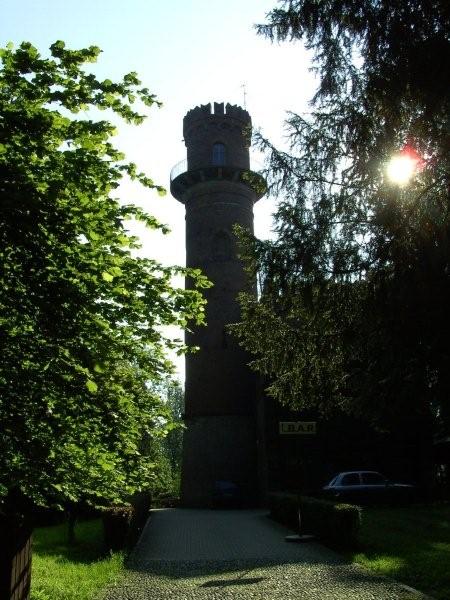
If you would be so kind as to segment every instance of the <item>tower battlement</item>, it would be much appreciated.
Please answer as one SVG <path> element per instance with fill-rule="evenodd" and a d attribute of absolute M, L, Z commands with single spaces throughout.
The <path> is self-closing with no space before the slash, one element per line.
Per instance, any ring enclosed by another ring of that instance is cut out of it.
<path fill-rule="evenodd" d="M 227 102 L 226 108 L 226 112 L 227 116 L 234 118 L 234 119 L 242 121 L 246 125 L 251 124 L 251 118 L 248 112 L 244 109 L 237 105 L 232 105 Z"/>
<path fill-rule="evenodd" d="M 185 137 L 191 129 L 197 125 L 199 121 L 212 120 L 218 117 L 226 117 L 239 122 L 242 126 L 246 127 L 251 126 L 251 118 L 248 112 L 244 109 L 237 105 L 226 104 L 215 102 L 212 104 L 210 103 L 198 106 L 188 111 L 183 120 L 183 130 Z"/>

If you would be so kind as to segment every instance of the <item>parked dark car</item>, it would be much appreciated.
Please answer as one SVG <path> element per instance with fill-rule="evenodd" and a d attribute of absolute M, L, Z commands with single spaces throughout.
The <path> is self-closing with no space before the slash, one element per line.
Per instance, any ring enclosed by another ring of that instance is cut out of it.
<path fill-rule="evenodd" d="M 406 503 L 412 501 L 414 497 L 416 488 L 412 485 L 391 482 L 385 476 L 378 472 L 374 471 L 350 471 L 340 473 L 331 480 L 329 484 L 322 488 L 322 495 L 328 499 L 357 504 L 381 504 L 386 503 L 393 504 Z"/>

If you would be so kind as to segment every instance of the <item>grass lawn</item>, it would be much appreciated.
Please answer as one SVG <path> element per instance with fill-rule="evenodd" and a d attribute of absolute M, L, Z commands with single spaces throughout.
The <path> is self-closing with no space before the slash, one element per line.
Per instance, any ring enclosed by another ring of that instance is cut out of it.
<path fill-rule="evenodd" d="M 102 542 L 102 525 L 100 520 L 79 522 L 76 527 L 76 534 L 77 542 L 72 546 L 67 545 L 67 524 L 35 529 L 33 536 L 32 582 L 31 600 L 92 600 L 101 597 L 102 592 L 106 586 L 121 577 L 123 570 L 123 553 L 106 554 Z"/>
<path fill-rule="evenodd" d="M 364 509 L 359 550 L 350 555 L 351 559 L 383 575 L 389 576 L 442 600 L 450 600 L 450 505 L 436 507 L 376 508 Z"/>

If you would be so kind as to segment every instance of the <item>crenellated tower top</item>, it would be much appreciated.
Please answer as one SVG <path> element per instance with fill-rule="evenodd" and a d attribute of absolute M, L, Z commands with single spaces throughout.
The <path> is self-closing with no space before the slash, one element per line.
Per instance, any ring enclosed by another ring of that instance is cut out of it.
<path fill-rule="evenodd" d="M 185 191 L 198 181 L 225 179 L 240 181 L 253 188 L 256 194 L 256 199 L 260 198 L 266 191 L 265 181 L 258 174 L 251 171 L 249 149 L 251 142 L 252 123 L 249 113 L 240 106 L 214 102 L 198 106 L 188 111 L 183 120 L 183 132 L 185 144 L 187 148 L 187 159 L 176 165 L 171 174 L 171 192 L 180 202 L 185 202 Z"/>
<path fill-rule="evenodd" d="M 211 103 L 198 106 L 188 111 L 183 120 L 183 132 L 184 136 L 188 135 L 192 128 L 196 126 L 200 122 L 204 123 L 205 119 L 211 122 L 221 122 L 220 118 L 225 116 L 229 119 L 236 121 L 236 125 L 243 127 L 251 128 L 251 118 L 248 112 L 239 106 L 235 105 L 214 102 L 212 106 Z"/>

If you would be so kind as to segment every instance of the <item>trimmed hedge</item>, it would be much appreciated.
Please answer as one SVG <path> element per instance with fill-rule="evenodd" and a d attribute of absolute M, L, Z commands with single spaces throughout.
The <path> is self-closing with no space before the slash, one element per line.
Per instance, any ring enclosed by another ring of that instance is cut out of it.
<path fill-rule="evenodd" d="M 273 519 L 299 532 L 299 508 L 301 520 L 301 534 L 312 534 L 336 547 L 353 547 L 356 543 L 361 521 L 361 511 L 359 507 L 347 504 L 335 503 L 330 501 L 292 494 L 278 493 L 269 494 L 270 515 Z"/>
<path fill-rule="evenodd" d="M 301 524 L 302 533 L 312 533 L 320 538 L 340 547 L 351 547 L 355 545 L 357 541 L 357 536 L 361 522 L 361 511 L 360 507 L 348 504 L 330 502 L 330 501 L 308 497 L 300 497 L 300 504 Z"/>
<path fill-rule="evenodd" d="M 154 508 L 178 508 L 180 505 L 180 498 L 171 494 L 161 494 L 153 498 L 152 504 Z"/>
<path fill-rule="evenodd" d="M 123 549 L 127 544 L 127 539 L 134 510 L 130 504 L 126 506 L 116 506 L 106 507 L 101 509 L 104 534 L 104 541 L 108 549 L 115 551 Z"/>
<path fill-rule="evenodd" d="M 125 548 L 132 549 L 137 542 L 147 520 L 151 506 L 151 496 L 147 493 L 140 493 L 133 496 L 130 505 L 116 506 L 106 507 L 101 509 L 104 533 L 104 540 L 107 547 L 112 550 L 119 550 Z"/>
<path fill-rule="evenodd" d="M 126 542 L 128 548 L 133 548 L 138 541 L 149 516 L 152 503 L 152 498 L 150 493 L 145 492 L 141 492 L 133 495 L 131 502 L 133 509 L 132 519 L 129 526 L 129 530 Z"/>

